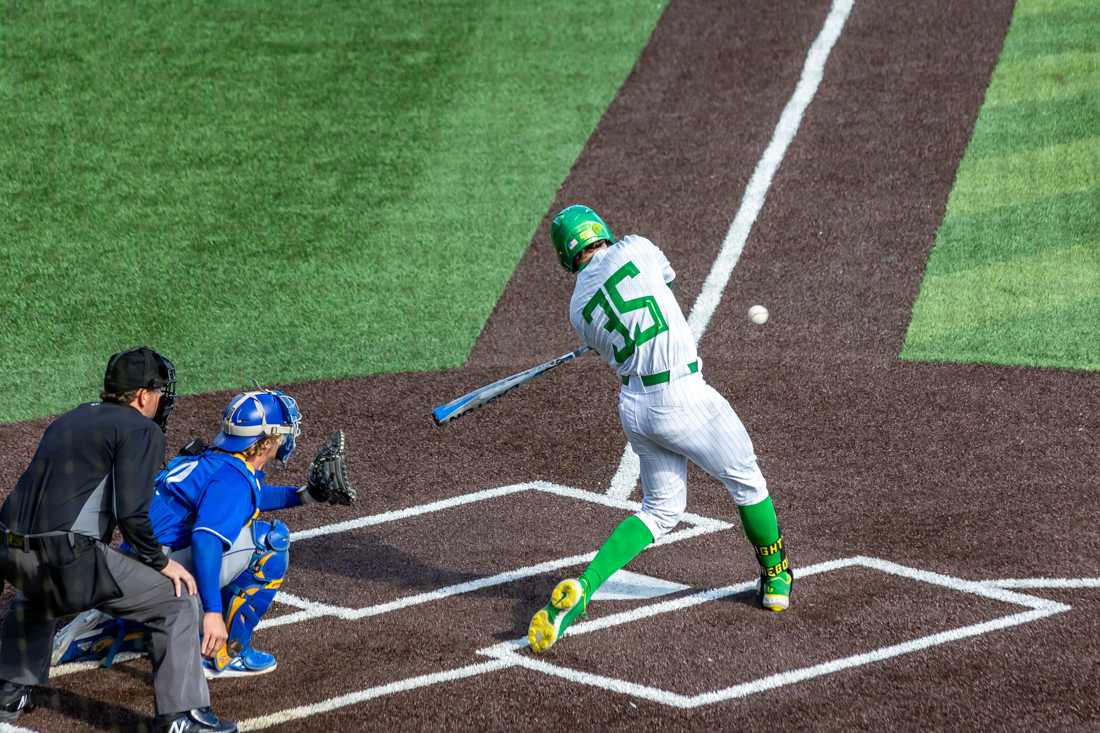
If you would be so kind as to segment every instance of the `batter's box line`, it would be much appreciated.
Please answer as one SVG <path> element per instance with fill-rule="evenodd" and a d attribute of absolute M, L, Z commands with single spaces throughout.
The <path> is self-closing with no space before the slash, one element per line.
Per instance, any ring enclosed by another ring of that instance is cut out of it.
<path fill-rule="evenodd" d="M 319 602 L 282 592 L 275 598 L 278 602 L 295 607 L 297 611 L 262 621 L 257 628 L 268 628 L 296 623 L 327 616 L 348 620 L 359 620 L 511 582 L 588 562 L 595 556 L 596 550 L 586 553 L 552 560 L 396 599 L 388 602 L 360 608 L 353 608 Z M 535 481 L 479 491 L 404 509 L 356 519 L 292 534 L 292 542 L 386 523 L 446 510 L 451 508 L 528 491 L 539 491 L 560 497 L 590 502 L 611 508 L 635 512 L 641 509 L 641 504 L 579 489 L 541 481 Z M 729 523 L 686 512 L 681 519 L 690 526 L 667 535 L 654 544 L 665 545 L 728 529 L 734 526 Z"/>
<path fill-rule="evenodd" d="M 971 637 L 978 636 L 1071 610 L 1070 606 L 991 585 L 981 581 L 971 581 L 912 568 L 876 558 L 855 556 L 803 567 L 797 571 L 800 578 L 853 566 L 860 566 L 949 589 L 1026 607 L 1030 610 L 942 632 L 819 664 L 779 673 L 729 687 L 691 696 L 553 664 L 517 651 L 527 645 L 526 638 L 508 641 L 479 650 L 479 654 L 566 680 L 679 708 L 694 708 L 750 695 Z M 698 605 L 754 589 L 755 580 L 674 599 L 572 626 L 569 633 L 571 637 Z"/>

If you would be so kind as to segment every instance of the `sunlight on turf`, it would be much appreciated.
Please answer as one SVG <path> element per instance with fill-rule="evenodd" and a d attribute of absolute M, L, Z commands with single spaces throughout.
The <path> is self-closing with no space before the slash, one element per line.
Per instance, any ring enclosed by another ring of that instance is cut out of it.
<path fill-rule="evenodd" d="M 1100 33 L 1100 4 L 1082 0 L 1022 0 L 1018 6 L 973 136 L 959 170 L 914 309 L 901 358 L 914 360 L 969 361 L 1100 370 L 1100 205 Z"/>
<path fill-rule="evenodd" d="M 11 3 L 0 25 L 0 263 L 7 286 L 1 290 L 0 421 L 58 412 L 97 394 L 107 356 L 121 348 L 148 342 L 176 361 L 182 393 L 242 387 L 254 376 L 264 383 L 457 366 L 464 361 L 516 263 L 589 135 L 634 63 L 665 3 L 629 0 L 605 6 L 594 23 L 588 7 L 561 0 L 531 4 L 497 0 L 475 4 L 441 2 L 120 4 L 99 1 L 73 4 Z"/>

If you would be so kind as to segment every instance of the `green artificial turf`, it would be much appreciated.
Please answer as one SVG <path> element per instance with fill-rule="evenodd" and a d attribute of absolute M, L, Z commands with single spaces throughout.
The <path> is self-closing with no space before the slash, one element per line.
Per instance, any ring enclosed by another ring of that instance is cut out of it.
<path fill-rule="evenodd" d="M 1100 4 L 1092 0 L 1020 0 L 953 190 L 928 263 L 901 357 L 913 360 L 980 362 L 1100 370 L 1100 31 Z"/>
<path fill-rule="evenodd" d="M 454 3 L 434 0 L 375 2 L 59 2 L 11 0 L 0 11 L 0 421 L 52 414 L 97 394 L 106 358 L 118 349 L 147 342 L 176 361 L 183 393 L 269 383 L 405 370 L 431 370 L 461 365 L 561 182 L 636 59 L 663 9 L 664 0 L 618 0 L 602 5 L 595 21 L 590 7 L 570 1 Z"/>

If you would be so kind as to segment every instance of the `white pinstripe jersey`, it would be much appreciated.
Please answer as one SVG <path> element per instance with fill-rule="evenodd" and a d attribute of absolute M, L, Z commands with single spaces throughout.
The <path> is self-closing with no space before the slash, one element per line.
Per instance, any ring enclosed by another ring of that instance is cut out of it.
<path fill-rule="evenodd" d="M 694 337 L 669 286 L 676 275 L 666 257 L 650 240 L 637 235 L 629 235 L 613 245 L 596 253 L 585 268 L 577 274 L 575 288 L 570 304 L 570 322 L 583 342 L 597 351 L 621 375 L 650 375 L 695 361 L 697 357 Z"/>

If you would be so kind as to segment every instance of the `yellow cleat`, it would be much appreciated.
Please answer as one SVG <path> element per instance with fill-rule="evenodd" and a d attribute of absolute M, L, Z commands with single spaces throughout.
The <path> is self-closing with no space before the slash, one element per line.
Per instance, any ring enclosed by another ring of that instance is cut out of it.
<path fill-rule="evenodd" d="M 547 650 L 560 638 L 564 635 L 566 630 L 579 615 L 585 611 L 587 599 L 584 585 L 576 579 L 571 578 L 559 582 L 552 591 L 551 601 L 534 615 L 530 623 L 527 638 L 532 652 L 539 653 Z"/>
<path fill-rule="evenodd" d="M 553 589 L 551 596 L 551 601 L 555 608 L 562 610 L 568 610 L 578 603 L 584 594 L 584 590 L 581 584 L 578 580 L 570 578 L 562 581 Z"/>
<path fill-rule="evenodd" d="M 536 653 L 541 653 L 553 645 L 557 638 L 557 630 L 549 618 L 546 610 L 542 609 L 535 614 L 530 623 L 528 633 L 528 640 L 530 648 Z"/>
<path fill-rule="evenodd" d="M 788 609 L 790 604 L 790 595 L 793 584 L 793 572 L 786 571 L 770 579 L 762 577 L 760 582 L 759 591 L 760 603 L 763 608 L 775 612 L 782 612 Z"/>

